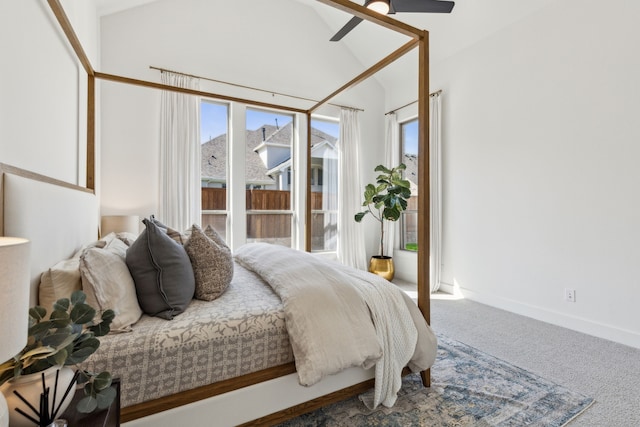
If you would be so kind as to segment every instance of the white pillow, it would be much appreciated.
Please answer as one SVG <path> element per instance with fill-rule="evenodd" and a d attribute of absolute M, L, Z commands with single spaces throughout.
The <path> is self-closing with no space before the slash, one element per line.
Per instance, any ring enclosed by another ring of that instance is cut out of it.
<path fill-rule="evenodd" d="M 86 245 L 76 252 L 71 259 L 64 260 L 59 262 L 41 274 L 41 281 L 39 287 L 39 297 L 38 304 L 47 310 L 47 315 L 50 315 L 54 303 L 61 298 L 69 298 L 74 291 L 82 289 L 81 279 L 79 267 L 80 261 L 80 256 L 85 249 L 92 247 L 103 247 L 107 244 L 106 241 L 99 240 Z"/>
<path fill-rule="evenodd" d="M 96 247 L 85 250 L 80 257 L 80 271 L 82 282 L 82 288 L 87 297 L 87 303 L 96 308 L 99 314 L 108 309 L 113 309 L 116 315 L 111 325 L 112 332 L 126 332 L 141 317 L 142 311 L 138 303 L 134 282 L 125 261 L 127 246 L 123 241 L 116 238 L 111 240 L 104 249 Z"/>

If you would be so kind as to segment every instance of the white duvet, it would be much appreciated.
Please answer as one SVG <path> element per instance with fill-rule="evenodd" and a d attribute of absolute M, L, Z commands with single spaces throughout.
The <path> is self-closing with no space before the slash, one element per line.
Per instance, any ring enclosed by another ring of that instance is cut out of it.
<path fill-rule="evenodd" d="M 307 386 L 314 384 L 324 377 L 354 366 L 369 368 L 375 365 L 375 388 L 372 397 L 364 401 L 371 409 L 378 405 L 393 406 L 401 383 L 401 371 L 406 365 L 415 372 L 430 368 L 435 360 L 437 345 L 436 338 L 413 301 L 396 286 L 376 275 L 365 272 L 303 252 L 281 246 L 262 243 L 252 243 L 240 247 L 235 254 L 236 261 L 258 274 L 273 288 L 283 302 L 286 322 L 300 383 Z"/>

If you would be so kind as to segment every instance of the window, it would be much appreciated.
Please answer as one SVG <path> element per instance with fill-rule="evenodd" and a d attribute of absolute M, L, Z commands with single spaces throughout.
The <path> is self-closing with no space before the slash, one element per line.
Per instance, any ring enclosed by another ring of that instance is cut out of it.
<path fill-rule="evenodd" d="M 228 130 L 228 105 L 206 100 L 202 100 L 201 105 L 201 171 L 202 193 L 202 228 L 210 225 L 226 240 L 227 197 L 227 160 L 228 144 L 227 140 Z"/>
<path fill-rule="evenodd" d="M 312 252 L 322 252 L 337 251 L 337 210 L 338 202 L 337 198 L 338 184 L 338 155 L 336 144 L 339 134 L 339 122 L 317 119 L 311 118 L 311 162 L 311 178 L 312 186 L 311 190 L 312 220 L 312 232 Z"/>
<path fill-rule="evenodd" d="M 266 242 L 292 247 L 292 222 L 293 218 L 292 201 L 292 191 L 294 179 L 293 162 L 293 145 L 294 123 L 293 116 L 274 112 L 247 108 L 246 113 L 246 148 L 245 181 L 248 188 L 246 200 L 247 218 L 247 242 Z"/>
<path fill-rule="evenodd" d="M 418 120 L 415 119 L 401 124 L 400 138 L 401 152 L 401 160 L 407 167 L 404 174 L 405 178 L 411 182 L 411 191 L 412 195 L 409 200 L 407 210 L 402 212 L 400 224 L 401 229 L 400 244 L 401 249 L 413 251 L 417 251 L 417 222 L 418 218 L 417 209 L 417 202 L 418 198 L 417 194 L 418 164 L 417 160 L 418 148 Z"/>
<path fill-rule="evenodd" d="M 304 241 L 299 217 L 304 218 L 304 213 L 296 214 L 296 209 L 303 209 L 305 186 L 296 189 L 301 177 L 296 175 L 296 167 L 306 168 L 304 160 L 294 158 L 297 151 L 295 143 L 306 138 L 294 138 L 296 129 L 295 116 L 279 111 L 250 108 L 203 98 L 201 102 L 201 138 L 202 226 L 212 225 L 219 234 L 227 239 L 234 239 L 230 246 L 251 242 L 267 242 L 293 247 L 300 247 Z M 339 121 L 313 118 L 311 124 L 311 140 L 312 218 L 311 228 L 312 252 L 335 252 L 337 247 L 337 182 L 338 158 L 336 145 L 339 134 Z M 246 121 L 244 136 L 234 128 L 230 118 L 232 108 L 243 108 Z M 239 200 L 231 200 L 231 197 L 245 197 L 244 210 L 240 208 Z M 232 156 L 241 156 L 232 165 L 229 160 Z M 301 197 L 293 198 L 298 191 Z"/>

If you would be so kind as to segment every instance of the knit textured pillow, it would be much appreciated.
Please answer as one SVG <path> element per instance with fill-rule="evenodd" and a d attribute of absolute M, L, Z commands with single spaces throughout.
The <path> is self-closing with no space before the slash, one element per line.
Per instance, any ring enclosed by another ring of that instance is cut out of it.
<path fill-rule="evenodd" d="M 191 234 L 187 242 L 184 247 L 191 261 L 195 278 L 195 298 L 202 300 L 211 301 L 219 297 L 228 288 L 233 276 L 233 259 L 231 251 L 226 245 L 220 236 L 209 225 L 204 232 L 198 225 L 194 224 L 191 230 Z"/>

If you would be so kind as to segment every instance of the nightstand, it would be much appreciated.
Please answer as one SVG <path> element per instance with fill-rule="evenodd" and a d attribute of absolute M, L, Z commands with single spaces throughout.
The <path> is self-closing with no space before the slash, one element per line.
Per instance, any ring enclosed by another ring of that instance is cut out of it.
<path fill-rule="evenodd" d="M 114 401 L 109 408 L 88 414 L 83 414 L 76 411 L 76 405 L 85 395 L 82 389 L 77 390 L 71 403 L 64 413 L 60 418 L 67 419 L 69 427 L 120 427 L 120 379 L 113 379 L 112 386 L 116 388 L 117 395 Z"/>

